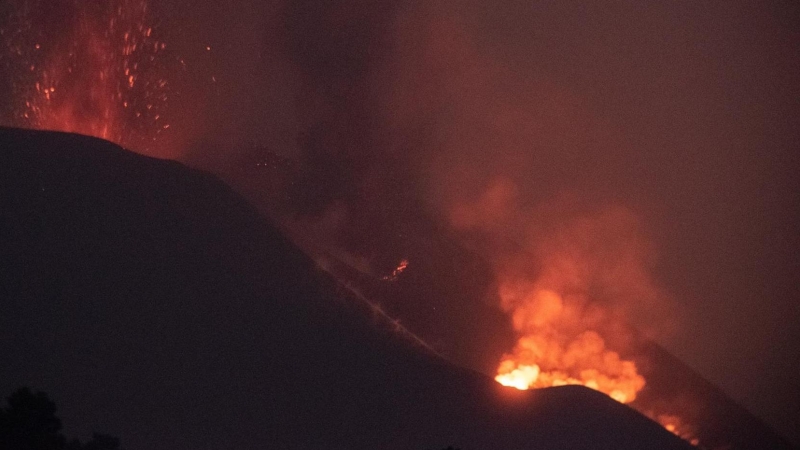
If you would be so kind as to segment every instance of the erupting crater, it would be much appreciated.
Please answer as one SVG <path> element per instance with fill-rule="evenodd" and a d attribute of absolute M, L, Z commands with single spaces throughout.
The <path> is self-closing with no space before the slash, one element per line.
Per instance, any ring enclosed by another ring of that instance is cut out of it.
<path fill-rule="evenodd" d="M 497 370 L 496 381 L 504 385 L 522 389 L 569 385 L 582 385 L 601 392 L 622 403 L 628 403 L 634 400 L 637 394 L 645 385 L 645 380 L 638 372 L 634 362 L 622 359 L 617 352 L 608 349 L 603 339 L 597 331 L 583 329 L 579 324 L 584 313 L 582 309 L 585 304 L 580 297 L 564 298 L 552 290 L 537 289 L 527 292 L 507 286 L 501 289 L 501 298 L 504 306 L 512 312 L 514 329 L 521 335 L 512 353 L 505 354 Z"/>
<path fill-rule="evenodd" d="M 165 76 L 167 65 L 162 56 L 167 44 L 158 39 L 150 21 L 148 3 L 143 0 L 86 1 L 74 0 L 55 4 L 34 0 L 24 2 L 4 26 L 0 31 L 11 70 L 14 107 L 12 125 L 28 128 L 78 133 L 108 140 L 146 154 L 155 140 L 171 127 L 165 116 L 168 93 L 168 83 Z"/>

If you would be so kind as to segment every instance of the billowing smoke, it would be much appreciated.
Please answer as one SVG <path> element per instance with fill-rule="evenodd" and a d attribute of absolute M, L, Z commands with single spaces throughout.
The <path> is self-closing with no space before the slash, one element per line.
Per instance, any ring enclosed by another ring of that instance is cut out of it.
<path fill-rule="evenodd" d="M 501 308 L 508 313 L 519 338 L 514 349 L 503 357 L 499 365 L 497 381 L 522 389 L 570 384 L 581 384 L 601 391 L 622 402 L 632 402 L 646 381 L 638 372 L 634 361 L 622 359 L 617 351 L 628 349 L 632 336 L 629 326 L 633 322 L 651 327 L 663 325 L 670 312 L 669 301 L 656 286 L 649 271 L 654 261 L 652 247 L 644 236 L 636 216 L 623 206 L 582 206 L 574 200 L 561 198 L 534 208 L 523 208 L 513 184 L 507 180 L 497 180 L 477 199 L 453 206 L 450 217 L 453 226 L 462 231 L 470 244 L 493 262 L 497 280 L 497 292 Z"/>

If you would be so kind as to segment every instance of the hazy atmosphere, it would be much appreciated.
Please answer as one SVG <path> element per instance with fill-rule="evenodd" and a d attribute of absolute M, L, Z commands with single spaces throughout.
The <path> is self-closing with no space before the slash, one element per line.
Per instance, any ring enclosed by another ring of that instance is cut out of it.
<path fill-rule="evenodd" d="M 473 298 L 443 296 L 434 306 L 409 302 L 408 317 L 397 317 L 414 331 L 414 323 L 437 330 L 419 334 L 443 354 L 492 376 L 502 358 L 525 346 L 516 340 L 535 329 L 559 335 L 586 331 L 589 323 L 622 321 L 656 341 L 788 438 L 800 443 L 800 274 L 800 8 L 794 2 L 499 1 L 273 1 L 193 2 L 172 0 L 152 2 L 139 19 L 149 24 L 156 69 L 137 68 L 153 87 L 157 136 L 148 126 L 126 127 L 115 141 L 145 155 L 178 160 L 214 173 L 254 199 L 271 182 L 253 168 L 267 157 L 284 158 L 300 174 L 282 189 L 272 219 L 366 273 L 383 275 L 408 259 L 408 277 L 426 256 L 426 235 L 434 229 L 480 257 L 485 264 Z M 48 38 L 35 32 L 60 11 L 73 14 L 75 3 L 13 0 L 1 7 L 4 46 Z M 28 63 L 48 60 L 41 54 L 5 51 L 0 65 L 3 125 L 46 127 L 24 115 Z M 558 309 L 583 311 L 570 329 L 526 317 L 529 293 L 559 292 Z M 478 301 L 497 310 L 497 318 L 470 317 L 467 302 Z M 469 323 L 496 320 L 498 332 L 471 331 Z M 48 29 L 52 35 L 65 36 L 69 31 Z"/>

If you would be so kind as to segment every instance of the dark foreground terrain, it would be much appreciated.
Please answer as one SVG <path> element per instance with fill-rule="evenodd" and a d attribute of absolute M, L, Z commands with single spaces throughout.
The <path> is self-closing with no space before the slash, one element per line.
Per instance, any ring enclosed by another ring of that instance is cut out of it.
<path fill-rule="evenodd" d="M 372 317 L 340 286 L 265 221 L 247 203 L 212 176 L 169 162 L 140 157 L 104 141 L 75 135 L 0 129 L 0 392 L 8 393 L 23 385 L 48 392 L 58 406 L 68 434 L 86 438 L 93 430 L 119 436 L 125 449 L 427 449 L 455 446 L 464 449 L 678 449 L 691 447 L 635 411 L 593 391 L 575 386 L 524 392 L 502 387 L 483 375 L 455 367 Z"/>

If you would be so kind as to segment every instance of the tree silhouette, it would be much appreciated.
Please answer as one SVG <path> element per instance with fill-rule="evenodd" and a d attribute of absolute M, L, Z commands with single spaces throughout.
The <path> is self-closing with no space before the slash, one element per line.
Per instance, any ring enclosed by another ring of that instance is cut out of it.
<path fill-rule="evenodd" d="M 111 436 L 95 433 L 89 442 L 82 444 L 77 438 L 68 442 L 65 436 L 61 432 L 62 423 L 56 415 L 56 405 L 44 392 L 32 392 L 27 386 L 16 391 L 7 398 L 8 407 L 0 408 L 0 450 L 118 450 L 120 444 L 119 439 Z"/>

